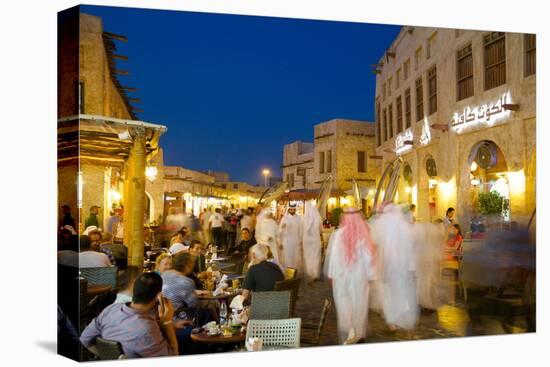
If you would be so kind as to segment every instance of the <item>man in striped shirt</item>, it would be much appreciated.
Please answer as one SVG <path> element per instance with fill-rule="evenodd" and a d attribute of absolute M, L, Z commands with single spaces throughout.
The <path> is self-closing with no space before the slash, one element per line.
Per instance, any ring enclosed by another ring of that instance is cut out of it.
<path fill-rule="evenodd" d="M 128 358 L 151 357 L 174 355 L 178 355 L 178 343 L 173 322 L 174 309 L 170 301 L 161 295 L 162 285 L 162 278 L 157 273 L 143 273 L 136 278 L 133 289 L 132 302 L 112 304 L 104 309 L 85 329 L 80 338 L 82 344 L 95 353 L 95 340 L 97 336 L 109 340 L 117 341 L 121 344 L 123 352 Z"/>

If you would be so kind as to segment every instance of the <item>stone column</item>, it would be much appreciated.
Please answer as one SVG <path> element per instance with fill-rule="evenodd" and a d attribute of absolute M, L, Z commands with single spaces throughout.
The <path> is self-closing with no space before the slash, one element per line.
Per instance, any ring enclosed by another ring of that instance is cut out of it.
<path fill-rule="evenodd" d="M 127 198 L 125 201 L 124 222 L 125 220 L 125 242 L 128 246 L 128 265 L 131 266 L 143 267 L 144 231 L 143 226 L 145 206 L 145 178 L 146 156 L 146 149 L 145 128 L 135 128 L 134 140 L 127 163 L 128 169 L 126 180 L 126 187 Z"/>

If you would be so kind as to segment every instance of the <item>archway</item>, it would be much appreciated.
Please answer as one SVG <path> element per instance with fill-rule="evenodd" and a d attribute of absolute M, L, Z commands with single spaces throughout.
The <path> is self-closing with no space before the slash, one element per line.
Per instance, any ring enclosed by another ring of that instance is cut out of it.
<path fill-rule="evenodd" d="M 427 199 L 428 203 L 428 211 L 427 216 L 429 222 L 433 222 L 438 216 L 438 191 L 437 187 L 438 181 L 438 174 L 437 165 L 435 160 L 431 154 L 426 154 L 424 161 L 424 169 L 425 175 L 423 175 L 424 178 L 419 185 L 421 190 L 427 193 L 427 195 L 421 195 Z"/>
<path fill-rule="evenodd" d="M 470 195 L 472 206 L 472 211 L 477 214 L 486 215 L 494 215 L 499 216 L 505 221 L 510 221 L 510 188 L 509 184 L 511 179 L 508 165 L 505 157 L 501 149 L 495 142 L 488 140 L 482 140 L 473 146 L 468 156 L 468 165 L 470 184 Z M 495 207 L 496 203 L 500 203 L 500 208 Z"/>

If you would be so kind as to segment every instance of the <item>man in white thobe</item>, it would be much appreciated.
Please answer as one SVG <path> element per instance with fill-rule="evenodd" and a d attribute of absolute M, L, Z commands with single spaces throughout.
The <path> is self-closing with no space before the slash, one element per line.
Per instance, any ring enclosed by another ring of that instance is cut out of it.
<path fill-rule="evenodd" d="M 416 261 L 414 251 L 414 237 L 412 229 L 412 225 L 403 212 L 402 208 L 394 204 L 389 204 L 384 207 L 382 214 L 372 220 L 371 225 L 373 232 L 373 239 L 378 249 L 379 271 L 376 289 L 377 293 L 376 297 L 380 302 L 384 317 L 390 329 L 394 330 L 398 327 L 403 329 L 410 330 L 414 328 L 419 314 L 415 279 Z"/>
<path fill-rule="evenodd" d="M 321 234 L 322 224 L 322 219 L 317 208 L 314 204 L 312 200 L 305 202 L 305 212 L 303 218 L 303 240 L 302 238 L 303 248 L 304 268 L 306 277 L 310 281 L 319 279 L 321 270 L 322 252 Z"/>
<path fill-rule="evenodd" d="M 302 218 L 296 214 L 296 203 L 291 203 L 281 221 L 279 226 L 281 242 L 284 254 L 283 266 L 297 269 L 300 274 L 303 269 L 302 262 Z"/>
<path fill-rule="evenodd" d="M 269 247 L 275 261 L 280 264 L 282 257 L 279 235 L 279 230 L 278 226 L 276 222 L 273 218 L 273 214 L 271 208 L 264 208 L 260 213 L 257 219 L 255 230 L 255 237 L 257 242 L 268 246 Z"/>

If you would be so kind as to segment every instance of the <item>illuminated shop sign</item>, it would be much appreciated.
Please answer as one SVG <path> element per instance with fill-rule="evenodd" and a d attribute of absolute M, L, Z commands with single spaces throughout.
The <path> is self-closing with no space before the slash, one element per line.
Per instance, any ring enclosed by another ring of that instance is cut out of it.
<path fill-rule="evenodd" d="M 426 117 L 425 116 L 424 121 L 422 128 L 421 137 L 420 135 L 419 141 L 421 145 L 426 145 L 430 143 L 431 141 L 431 128 Z"/>
<path fill-rule="evenodd" d="M 504 106 L 512 103 L 510 99 L 510 93 L 505 93 L 496 101 L 471 108 L 470 106 L 466 107 L 462 113 L 454 113 L 451 123 L 451 127 L 456 133 L 460 133 L 476 127 L 489 127 L 508 117 L 510 113 Z"/>
<path fill-rule="evenodd" d="M 410 129 L 406 130 L 395 137 L 395 153 L 400 154 L 404 153 L 412 149 L 413 136 L 412 129 L 408 128 Z"/>

